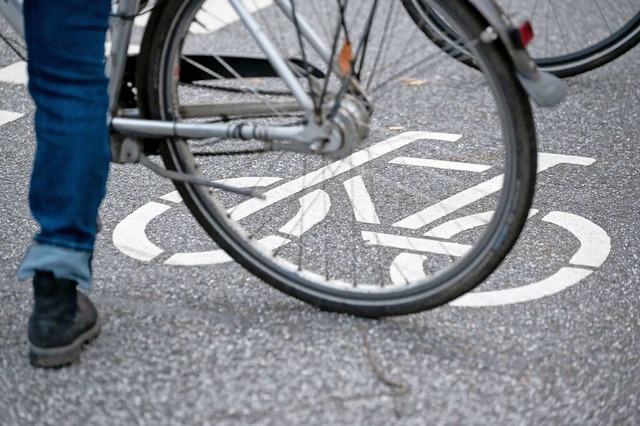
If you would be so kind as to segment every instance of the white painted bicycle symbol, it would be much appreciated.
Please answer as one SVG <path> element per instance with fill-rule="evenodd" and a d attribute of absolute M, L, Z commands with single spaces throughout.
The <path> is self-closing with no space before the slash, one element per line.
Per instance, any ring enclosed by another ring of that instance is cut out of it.
<path fill-rule="evenodd" d="M 581 245 L 565 266 L 541 280 L 518 287 L 489 291 L 473 291 L 453 301 L 449 305 L 475 307 L 504 305 L 530 301 L 554 294 L 573 286 L 590 275 L 606 261 L 611 249 L 610 238 L 602 228 L 582 216 L 560 211 L 552 211 L 540 218 L 539 210 L 531 209 L 529 218 L 557 226 L 575 237 Z M 408 279 L 419 279 L 424 273 L 422 265 L 427 253 L 441 253 L 444 247 L 449 255 L 457 253 L 461 256 L 467 248 L 463 245 L 448 242 L 462 232 L 487 224 L 494 212 L 488 211 L 449 220 L 426 231 L 424 239 L 400 236 L 395 233 L 361 232 L 366 243 L 403 250 L 390 265 L 389 272 L 394 283 L 401 283 Z M 176 191 L 161 196 L 162 202 L 149 202 L 129 215 L 116 226 L 113 235 L 114 245 L 123 253 L 137 260 L 150 262 L 165 251 L 149 240 L 145 231 L 149 223 L 183 201 Z M 222 180 L 219 182 L 246 188 L 279 184 L 268 192 L 267 202 L 251 199 L 229 210 L 232 215 L 240 219 L 270 205 L 293 196 L 324 179 L 334 179 L 350 169 L 330 174 L 325 173 L 329 165 L 294 181 L 284 182 L 278 177 L 245 177 Z M 390 225 L 395 229 L 420 229 L 432 223 L 499 190 L 501 183 L 501 175 L 457 193 L 434 205 L 412 214 Z M 328 195 L 319 189 L 298 198 L 299 209 L 292 219 L 281 228 L 278 232 L 299 237 L 326 218 L 330 204 Z M 361 223 L 380 224 L 374 204 L 363 183 L 361 176 L 351 176 L 343 182 L 357 219 Z M 211 251 L 174 253 L 163 264 L 188 266 L 221 264 L 234 261 L 225 251 L 220 249 Z M 409 132 L 379 143 L 368 149 L 365 162 L 385 155 L 425 136 L 425 132 Z M 486 166 L 428 159 L 396 157 L 390 163 L 420 165 L 473 172 L 484 170 Z M 538 173 L 563 164 L 569 165 L 588 166 L 596 161 L 590 158 L 547 153 L 539 153 Z M 280 236 L 272 235 L 262 239 L 263 244 L 274 249 L 290 241 Z M 430 139 L 456 140 L 460 135 L 429 133 Z M 359 165 L 358 161 L 351 163 L 351 170 Z M 308 182 L 307 187 L 299 184 L 300 180 Z M 306 212 L 303 227 L 302 212 Z M 325 201 L 316 205 L 318 198 Z"/>

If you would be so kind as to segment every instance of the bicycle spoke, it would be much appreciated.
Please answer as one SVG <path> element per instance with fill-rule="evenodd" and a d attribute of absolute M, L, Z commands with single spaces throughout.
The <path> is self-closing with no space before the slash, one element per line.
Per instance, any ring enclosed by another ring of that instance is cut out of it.
<path fill-rule="evenodd" d="M 231 16 L 210 17 L 226 9 L 222 0 L 218 10 L 202 0 L 189 0 L 187 12 L 176 14 L 173 0 L 164 1 L 167 36 L 176 40 L 155 53 L 163 58 L 152 62 L 161 87 L 158 116 L 193 123 L 210 122 L 252 128 L 303 128 L 302 141 L 269 141 L 256 132 L 250 140 L 209 138 L 203 141 L 176 140 L 164 146 L 163 159 L 168 167 L 229 184 L 254 185 L 264 200 L 186 184 L 177 184 L 182 197 L 209 234 L 248 268 L 281 289 L 330 309 L 349 311 L 356 306 L 375 315 L 405 311 L 436 303 L 431 297 L 469 274 L 479 274 L 465 283 L 478 283 L 481 275 L 470 267 L 474 255 L 493 256 L 496 231 L 503 225 L 516 233 L 522 223 L 511 223 L 525 207 L 532 186 L 524 181 L 525 192 L 503 195 L 508 189 L 491 186 L 502 175 L 530 177 L 528 159 L 532 149 L 516 150 L 515 146 L 529 146 L 533 137 L 522 90 L 497 47 L 477 41 L 485 25 L 473 15 L 462 13 L 471 6 L 460 0 L 424 0 L 438 8 L 462 35 L 451 38 L 450 54 L 460 48 L 479 53 L 485 74 L 466 69 L 429 41 L 406 8 L 408 3 L 358 0 L 276 1 L 270 6 L 260 0 L 246 0 L 245 5 L 265 31 L 253 35 L 242 22 Z M 311 114 L 297 107 L 289 86 L 296 87 L 268 67 L 247 69 L 230 57 L 263 57 L 261 37 L 267 37 L 276 54 L 285 60 L 295 79 L 313 102 Z M 494 212 L 485 225 L 467 229 L 458 223 L 480 212 Z M 432 226 L 456 230 L 450 239 L 427 235 Z M 431 224 L 422 212 L 447 211 Z M 190 80 L 179 66 L 195 68 L 197 77 Z M 398 226 L 415 217 L 417 227 Z M 454 211 L 445 205 L 448 199 L 456 203 Z M 505 243 L 516 241 L 510 234 Z M 176 64 L 173 68 L 157 65 Z"/>

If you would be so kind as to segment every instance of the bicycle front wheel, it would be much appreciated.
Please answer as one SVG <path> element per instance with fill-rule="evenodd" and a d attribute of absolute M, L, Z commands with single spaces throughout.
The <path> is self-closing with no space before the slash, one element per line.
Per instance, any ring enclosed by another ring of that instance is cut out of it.
<path fill-rule="evenodd" d="M 261 188 L 264 200 L 176 181 L 176 186 L 186 205 L 218 246 L 194 256 L 172 255 L 168 264 L 219 264 L 227 261 L 226 252 L 253 273 L 283 292 L 324 309 L 370 317 L 405 314 L 432 308 L 456 298 L 480 283 L 498 266 L 516 240 L 525 221 L 533 194 L 536 166 L 535 131 L 528 99 L 513 73 L 511 63 L 499 42 L 483 43 L 479 36 L 487 25 L 464 0 L 423 0 L 458 30 L 460 44 L 471 50 L 484 74 L 467 69 L 436 48 L 413 23 L 400 2 L 345 1 L 273 2 L 267 0 L 244 2 L 313 99 L 319 113 L 362 102 L 364 90 L 372 115 L 344 114 L 346 145 L 358 143 L 354 153 L 342 152 L 342 160 L 275 149 L 272 141 L 228 139 L 166 140 L 161 147 L 163 161 L 169 169 L 236 186 Z M 144 116 L 166 120 L 291 126 L 307 119 L 281 78 L 260 60 L 261 50 L 233 10 L 224 1 L 170 0 L 158 4 L 144 37 L 139 62 L 139 103 Z M 314 47 L 308 32 L 300 34 L 307 25 L 332 53 L 328 62 Z M 295 19 L 287 18 L 286 5 L 293 5 Z M 352 68 L 344 79 L 344 68 Z"/>
<path fill-rule="evenodd" d="M 560 77 L 570 77 L 589 71 L 608 63 L 621 56 L 640 42 L 640 0 L 615 1 L 607 0 L 564 0 L 560 1 L 550 0 L 539 1 L 521 0 L 498 1 L 508 14 L 531 21 L 535 34 L 534 40 L 527 48 L 541 70 L 550 72 Z M 430 8 L 428 4 L 423 4 L 425 20 L 418 15 L 413 15 L 427 36 L 443 48 L 448 49 L 453 57 L 470 66 L 475 66 L 473 55 L 463 49 L 452 48 L 451 37 L 456 37 L 455 32 L 443 17 Z M 412 0 L 405 0 L 410 4 Z"/>

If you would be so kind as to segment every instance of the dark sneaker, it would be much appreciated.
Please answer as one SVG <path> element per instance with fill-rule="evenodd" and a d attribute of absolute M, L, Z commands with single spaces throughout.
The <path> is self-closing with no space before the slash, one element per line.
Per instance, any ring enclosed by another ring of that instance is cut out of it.
<path fill-rule="evenodd" d="M 28 335 L 30 343 L 29 359 L 32 365 L 40 367 L 60 367 L 72 363 L 78 359 L 83 345 L 97 336 L 101 330 L 97 312 L 92 303 L 86 295 L 76 290 L 77 283 L 71 280 L 61 279 L 55 279 L 52 273 L 38 271 L 33 279 L 34 297 L 34 308 L 29 323 Z"/>

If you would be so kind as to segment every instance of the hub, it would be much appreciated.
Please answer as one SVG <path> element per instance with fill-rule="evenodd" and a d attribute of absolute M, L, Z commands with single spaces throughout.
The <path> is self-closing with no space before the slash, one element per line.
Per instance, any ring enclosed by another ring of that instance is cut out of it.
<path fill-rule="evenodd" d="M 322 126 L 329 135 L 329 139 L 323 142 L 316 142 L 313 148 L 314 152 L 325 155 L 330 158 L 335 159 L 341 159 L 353 153 L 361 142 L 368 136 L 371 116 L 371 106 L 364 100 L 348 94 L 341 99 L 338 109 L 332 117 L 326 118 L 326 122 Z M 327 102 L 330 107 L 334 106 L 333 102 Z"/>

